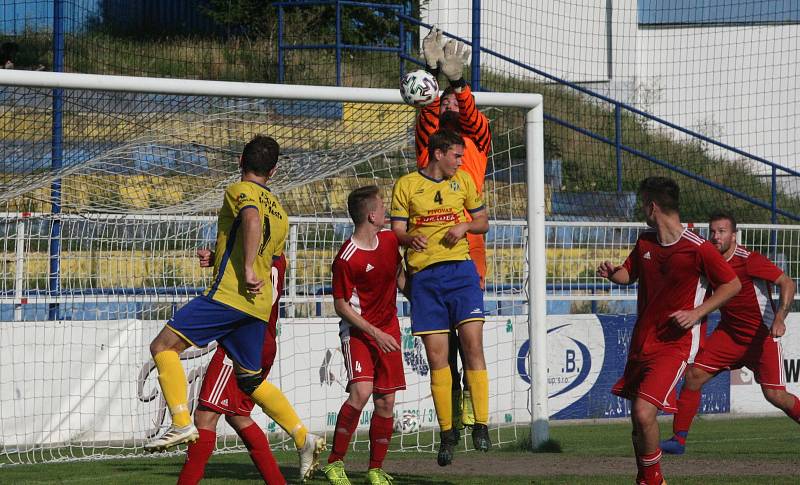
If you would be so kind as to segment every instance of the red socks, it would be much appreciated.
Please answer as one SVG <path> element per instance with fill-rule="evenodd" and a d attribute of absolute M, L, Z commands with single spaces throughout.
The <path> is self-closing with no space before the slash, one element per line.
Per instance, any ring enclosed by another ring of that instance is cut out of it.
<path fill-rule="evenodd" d="M 690 390 L 684 387 L 681 391 L 677 404 L 678 410 L 673 419 L 673 433 L 675 437 L 681 445 L 685 445 L 686 437 L 691 426 L 692 422 L 698 411 L 701 399 L 701 390 Z"/>
<path fill-rule="evenodd" d="M 374 412 L 371 420 L 369 435 L 370 441 L 370 454 L 369 469 L 376 468 L 382 468 L 382 464 L 388 450 L 391 439 L 393 428 L 393 417 L 382 417 Z"/>
<path fill-rule="evenodd" d="M 328 463 L 332 463 L 338 460 L 343 460 L 350 442 L 351 437 L 357 427 L 361 411 L 353 407 L 345 402 L 340 409 L 336 424 L 332 449 L 328 459 Z"/>
<path fill-rule="evenodd" d="M 664 480 L 663 477 L 660 466 L 660 461 L 662 454 L 661 450 L 657 449 L 655 453 L 641 455 L 637 457 L 641 467 L 641 471 L 644 481 L 642 482 L 646 485 L 661 485 Z"/>
<path fill-rule="evenodd" d="M 269 447 L 268 439 L 260 427 L 255 423 L 237 432 L 246 446 L 253 462 L 266 483 L 270 485 L 285 485 L 286 482 L 274 457 Z"/>
<path fill-rule="evenodd" d="M 198 431 L 200 436 L 196 442 L 189 444 L 186 459 L 178 479 L 178 485 L 194 485 L 200 482 L 204 475 L 205 468 L 210 457 L 216 445 L 216 432 L 200 428 Z"/>

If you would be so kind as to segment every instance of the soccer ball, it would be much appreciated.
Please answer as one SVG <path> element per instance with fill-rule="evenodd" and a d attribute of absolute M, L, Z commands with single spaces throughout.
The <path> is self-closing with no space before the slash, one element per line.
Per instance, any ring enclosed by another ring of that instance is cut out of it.
<path fill-rule="evenodd" d="M 419 423 L 418 418 L 415 414 L 411 413 L 404 413 L 396 420 L 394 424 L 394 428 L 395 432 L 402 434 L 414 433 L 419 430 Z"/>
<path fill-rule="evenodd" d="M 439 96 L 439 87 L 436 77 L 424 70 L 417 70 L 406 74 L 401 78 L 400 85 L 400 93 L 405 103 L 417 107 L 423 107 L 432 103 Z"/>

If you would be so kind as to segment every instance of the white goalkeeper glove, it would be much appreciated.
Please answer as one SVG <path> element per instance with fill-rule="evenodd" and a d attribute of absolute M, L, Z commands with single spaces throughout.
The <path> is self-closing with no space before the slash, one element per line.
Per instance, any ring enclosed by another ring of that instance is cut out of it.
<path fill-rule="evenodd" d="M 434 26 L 423 40 L 423 53 L 427 66 L 428 71 L 437 74 L 441 63 L 444 59 L 442 32 Z"/>
<path fill-rule="evenodd" d="M 445 45 L 443 51 L 444 51 L 441 69 L 442 73 L 444 73 L 451 83 L 460 83 L 463 78 L 463 69 L 469 58 L 470 54 L 470 49 L 461 42 L 454 40 L 450 40 Z"/>

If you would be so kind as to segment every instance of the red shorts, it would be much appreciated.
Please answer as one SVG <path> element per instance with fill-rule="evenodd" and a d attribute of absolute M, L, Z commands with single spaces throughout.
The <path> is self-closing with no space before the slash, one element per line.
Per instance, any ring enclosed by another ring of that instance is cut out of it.
<path fill-rule="evenodd" d="M 402 356 L 400 350 L 387 353 L 381 352 L 375 343 L 360 337 L 348 336 L 342 338 L 342 351 L 348 375 L 348 383 L 346 389 L 349 393 L 351 383 L 362 381 L 373 381 L 373 392 L 380 394 L 389 394 L 406 388 Z"/>
<path fill-rule="evenodd" d="M 222 347 L 218 347 L 205 372 L 199 397 L 200 404 L 218 413 L 233 416 L 249 416 L 255 406 L 249 396 L 240 390 L 237 383 L 232 362 L 227 356 Z M 262 352 L 262 374 L 265 378 L 269 373 L 274 362 L 277 350 L 275 335 L 271 332 L 267 332 Z"/>
<path fill-rule="evenodd" d="M 628 360 L 623 375 L 612 388 L 612 393 L 632 401 L 637 397 L 646 400 L 664 412 L 673 413 L 677 412 L 676 393 L 676 386 L 683 375 L 687 365 L 681 357 L 670 354 L 661 354 L 647 360 Z"/>
<path fill-rule="evenodd" d="M 785 378 L 780 340 L 767 335 L 754 337 L 748 342 L 737 341 L 729 332 L 722 330 L 715 330 L 707 340 L 704 346 L 698 354 L 693 365 L 710 373 L 716 373 L 724 369 L 738 369 L 745 366 L 754 372 L 756 381 L 764 387 L 774 389 L 785 390 Z"/>

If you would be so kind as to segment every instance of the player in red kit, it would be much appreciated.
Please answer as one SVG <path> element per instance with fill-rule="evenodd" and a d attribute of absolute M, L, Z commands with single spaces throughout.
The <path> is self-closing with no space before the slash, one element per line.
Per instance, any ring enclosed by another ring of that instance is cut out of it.
<path fill-rule="evenodd" d="M 375 409 L 370 424 L 370 457 L 367 478 L 370 484 L 389 485 L 393 479 L 381 469 L 392 435 L 395 392 L 406 388 L 400 345 L 400 331 L 396 307 L 397 289 L 405 287 L 405 275 L 402 268 L 398 240 L 393 231 L 383 229 L 386 213 L 385 206 L 377 186 L 367 186 L 354 190 L 348 197 L 348 210 L 355 226 L 353 234 L 343 245 L 333 263 L 333 293 L 335 310 L 342 319 L 339 332 L 348 376 L 347 390 L 350 395 L 338 413 L 332 451 L 323 470 L 332 485 L 346 485 L 350 483 L 345 472 L 343 460 L 363 408 L 372 396 Z"/>
<path fill-rule="evenodd" d="M 698 348 L 700 337 L 700 322 L 739 291 L 741 285 L 735 273 L 711 244 L 682 226 L 679 213 L 679 188 L 673 180 L 662 177 L 648 177 L 639 185 L 639 196 L 647 223 L 653 230 L 642 232 L 634 248 L 622 266 L 615 266 L 606 260 L 598 269 L 598 275 L 619 284 L 629 284 L 638 281 L 637 319 L 632 336 L 624 376 L 612 387 L 612 393 L 631 401 L 632 439 L 637 462 L 637 484 L 658 485 L 665 483 L 660 467 L 659 431 L 656 417 L 659 410 L 672 413 L 676 411 L 675 387 Z M 708 284 L 714 289 L 713 295 L 705 298 Z"/>
<path fill-rule="evenodd" d="M 198 441 L 189 445 L 185 462 L 178 480 L 178 485 L 194 485 L 204 477 L 205 468 L 216 445 L 216 430 L 219 419 L 223 414 L 228 423 L 242 439 L 265 483 L 280 485 L 286 482 L 271 452 L 267 438 L 261 429 L 250 416 L 254 406 L 253 401 L 239 389 L 236 383 L 232 361 L 220 345 L 211 359 L 205 373 L 199 397 L 199 405 L 194 414 L 194 420 L 200 435 Z M 279 314 L 279 302 L 283 291 L 287 266 L 286 256 L 282 255 L 273 259 L 271 274 L 273 303 L 262 350 L 262 372 L 265 377 L 269 374 L 277 353 L 277 321 Z M 300 456 L 300 476 L 302 481 L 308 480 L 316 467 L 321 438 L 307 433 L 307 443 L 298 445 Z M 283 409 L 289 404 L 279 402 L 287 400 L 282 395 L 271 402 L 270 411 L 279 410 L 269 416 L 281 426 L 290 426 L 297 414 L 289 407 L 289 412 Z M 211 250 L 203 249 L 198 252 L 201 267 L 209 267 L 215 258 Z"/>
<path fill-rule="evenodd" d="M 785 319 L 790 311 L 796 288 L 792 279 L 766 257 L 737 244 L 737 228 L 734 216 L 725 212 L 715 212 L 709 219 L 709 238 L 736 273 L 742 284 L 742 290 L 721 309 L 721 320 L 687 371 L 673 422 L 673 437 L 661 443 L 665 453 L 683 454 L 689 429 L 700 405 L 702 385 L 724 369 L 737 369 L 745 366 L 753 371 L 766 399 L 800 424 L 800 399 L 786 391 L 783 361 L 780 339 L 785 332 Z M 777 308 L 771 297 L 773 284 L 780 287 L 780 304 Z"/>

